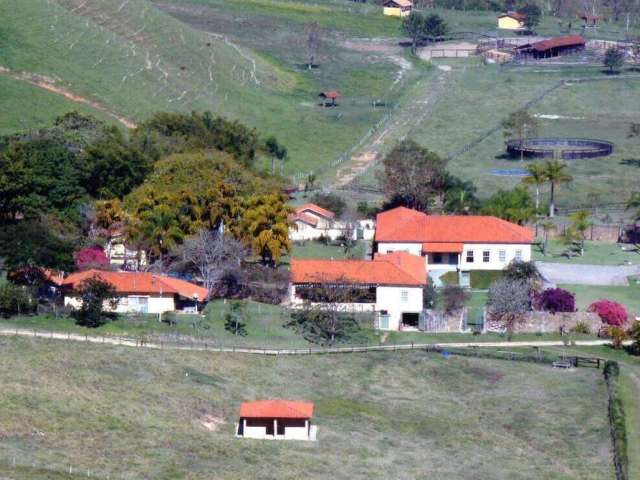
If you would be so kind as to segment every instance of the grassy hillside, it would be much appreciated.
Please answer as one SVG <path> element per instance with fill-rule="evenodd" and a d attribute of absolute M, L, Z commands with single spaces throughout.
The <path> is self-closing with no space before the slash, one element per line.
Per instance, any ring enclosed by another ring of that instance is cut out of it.
<path fill-rule="evenodd" d="M 614 478 L 610 460 L 605 391 L 600 371 L 583 368 L 569 373 L 538 365 L 444 357 L 420 353 L 285 358 L 177 353 L 2 338 L 3 367 L 0 371 L 1 474 L 12 477 L 14 471 L 4 460 L 15 457 L 17 465 L 29 465 L 32 479 L 47 478 L 38 468 L 69 470 L 109 474 L 113 478 L 203 478 L 232 479 L 249 478 L 282 479 L 315 478 L 470 478 L 527 479 L 531 478 L 598 479 Z M 234 424 L 242 400 L 274 397 L 306 399 L 315 402 L 315 421 L 319 428 L 317 443 L 253 441 L 233 438 Z"/>
<path fill-rule="evenodd" d="M 0 136 L 20 130 L 50 126 L 56 117 L 73 110 L 93 115 L 110 123 L 115 123 L 114 119 L 93 108 L 83 105 L 74 102 L 54 93 L 49 92 L 15 79 L 0 75 L 0 124 Z"/>
<path fill-rule="evenodd" d="M 383 87 L 374 86 L 373 92 L 391 84 L 396 67 L 382 64 L 365 71 L 343 67 L 345 82 L 317 82 L 283 59 L 259 54 L 221 34 L 210 34 L 193 28 L 164 13 L 145 0 L 80 2 L 73 0 L 11 0 L 0 5 L 3 22 L 3 44 L 0 50 L 0 65 L 14 72 L 27 72 L 48 77 L 65 89 L 98 102 L 138 122 L 157 110 L 210 110 L 242 121 L 257 128 L 264 135 L 275 134 L 289 147 L 291 158 L 286 171 L 306 170 L 328 163 L 353 144 L 381 114 L 368 108 L 369 99 L 359 99 L 380 76 Z M 355 105 L 343 111 L 315 107 L 319 90 L 343 87 Z"/>

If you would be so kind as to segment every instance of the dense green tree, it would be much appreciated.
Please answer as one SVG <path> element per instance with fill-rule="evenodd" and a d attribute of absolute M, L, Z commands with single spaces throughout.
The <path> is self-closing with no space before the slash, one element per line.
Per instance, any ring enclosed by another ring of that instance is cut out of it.
<path fill-rule="evenodd" d="M 403 19 L 402 24 L 402 32 L 410 38 L 412 43 L 411 50 L 412 54 L 416 54 L 418 45 L 421 41 L 424 35 L 424 17 L 420 12 L 412 11 L 408 16 Z"/>
<path fill-rule="evenodd" d="M 411 140 L 404 140 L 396 145 L 385 157 L 383 161 L 384 170 L 379 174 L 379 181 L 390 205 L 401 205 L 427 212 L 434 202 L 441 200 L 445 190 L 446 180 L 446 160 L 435 153 L 430 151 Z"/>
<path fill-rule="evenodd" d="M 161 112 L 155 114 L 148 120 L 140 124 L 133 132 L 133 140 L 140 150 L 155 159 L 176 153 L 194 152 L 202 150 L 213 149 L 222 151 L 230 154 L 239 162 L 248 167 L 253 165 L 259 145 L 258 135 L 255 130 L 251 129 L 236 121 L 231 121 L 221 117 L 214 117 L 210 112 L 185 114 Z"/>
<path fill-rule="evenodd" d="M 499 190 L 486 201 L 481 209 L 482 214 L 495 216 L 515 223 L 522 224 L 530 220 L 535 214 L 535 207 L 527 189 L 523 187 L 517 187 L 511 190 Z"/>
<path fill-rule="evenodd" d="M 232 332 L 235 336 L 246 336 L 248 332 L 246 329 L 247 318 L 246 311 L 246 302 L 239 300 L 234 300 L 230 302 L 229 307 L 225 315 L 225 324 L 224 326 L 225 330 Z"/>
<path fill-rule="evenodd" d="M 80 308 L 75 312 L 76 322 L 78 325 L 91 328 L 95 328 L 105 324 L 117 316 L 109 311 L 105 311 L 105 305 L 109 306 L 111 310 L 115 310 L 119 302 L 115 287 L 111 284 L 103 280 L 98 275 L 85 280 L 80 284 L 75 292 L 80 300 L 81 304 Z"/>
<path fill-rule="evenodd" d="M 565 232 L 564 237 L 565 243 L 571 246 L 575 244 L 578 247 L 580 256 L 584 256 L 585 242 L 587 232 L 593 223 L 590 218 L 590 213 L 585 210 L 580 210 L 570 215 L 571 224 Z"/>
<path fill-rule="evenodd" d="M 527 137 L 535 136 L 539 127 L 539 121 L 525 110 L 521 109 L 511 113 L 502 123 L 503 131 L 505 137 L 510 138 L 515 137 L 521 145 Z M 523 160 L 524 153 L 521 151 L 521 160 Z"/>
<path fill-rule="evenodd" d="M 525 15 L 524 24 L 529 30 L 533 30 L 539 23 L 542 15 L 542 12 L 539 6 L 535 4 L 526 4 L 519 9 L 519 13 Z"/>
<path fill-rule="evenodd" d="M 603 62 L 606 67 L 608 68 L 611 73 L 615 72 L 619 72 L 622 67 L 623 67 L 625 58 L 623 50 L 615 47 L 612 47 L 606 50 Z"/>
<path fill-rule="evenodd" d="M 311 201 L 319 206 L 335 213 L 337 217 L 340 217 L 344 212 L 347 206 L 345 200 L 340 196 L 334 193 L 316 193 L 311 199 Z"/>
<path fill-rule="evenodd" d="M 275 137 L 271 136 L 272 137 L 267 138 L 265 142 L 264 148 L 271 158 L 271 173 L 272 175 L 276 173 L 276 161 L 284 162 L 288 156 L 288 152 L 287 148 L 280 144 Z"/>
<path fill-rule="evenodd" d="M 454 175 L 448 173 L 445 175 L 444 196 L 444 212 L 454 214 L 471 214 L 476 212 L 480 207 L 480 202 L 476 195 L 477 189 L 473 182 L 468 180 L 464 180 Z"/>
<path fill-rule="evenodd" d="M 35 309 L 37 301 L 26 287 L 10 283 L 6 283 L 1 285 L 0 286 L 0 315 L 7 317 L 31 312 Z"/>
<path fill-rule="evenodd" d="M 443 18 L 436 14 L 430 14 L 425 17 L 424 22 L 424 36 L 429 39 L 433 39 L 445 36 L 448 32 L 448 27 Z"/>
<path fill-rule="evenodd" d="M 5 268 L 10 271 L 16 271 L 28 267 L 35 266 L 70 271 L 74 269 L 74 261 L 73 257 L 74 245 L 68 241 L 55 236 L 51 228 L 37 221 L 24 221 L 16 224 L 6 225 L 0 228 L 0 258 L 4 258 Z"/>

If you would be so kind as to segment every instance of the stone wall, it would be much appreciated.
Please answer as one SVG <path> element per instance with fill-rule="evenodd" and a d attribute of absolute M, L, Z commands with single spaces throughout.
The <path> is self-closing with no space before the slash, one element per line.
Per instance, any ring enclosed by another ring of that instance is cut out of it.
<path fill-rule="evenodd" d="M 561 325 L 566 332 L 581 321 L 587 324 L 592 334 L 596 334 L 601 327 L 602 323 L 598 315 L 594 313 L 579 311 L 581 312 L 563 313 L 552 314 L 548 312 L 542 312 L 536 311 L 528 314 L 524 322 L 520 323 L 516 326 L 516 333 L 539 333 L 537 332 L 548 333 L 559 332 Z"/>

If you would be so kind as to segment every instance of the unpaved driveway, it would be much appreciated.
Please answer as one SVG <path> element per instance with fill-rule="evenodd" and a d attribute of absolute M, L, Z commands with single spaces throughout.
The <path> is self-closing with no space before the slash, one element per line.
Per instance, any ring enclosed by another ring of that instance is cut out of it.
<path fill-rule="evenodd" d="M 569 264 L 558 263 L 536 262 L 537 267 L 548 282 L 558 284 L 599 285 L 613 285 L 624 286 L 628 285 L 627 276 L 640 274 L 640 266 L 636 265 L 632 266 L 616 266 Z"/>

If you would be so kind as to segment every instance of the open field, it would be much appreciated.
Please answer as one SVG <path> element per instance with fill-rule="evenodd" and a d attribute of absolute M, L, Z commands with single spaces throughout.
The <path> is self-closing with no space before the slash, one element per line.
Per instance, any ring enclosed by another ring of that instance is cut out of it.
<path fill-rule="evenodd" d="M 542 255 L 542 244 L 532 246 L 533 260 L 544 262 L 602 265 L 622 265 L 627 263 L 636 264 L 640 264 L 640 254 L 634 251 L 630 251 L 633 245 L 625 244 L 619 244 L 604 242 L 589 241 L 585 242 L 585 251 L 583 256 L 574 256 L 570 258 L 562 254 L 567 250 L 567 246 L 560 240 L 549 240 L 548 252 L 546 256 Z"/>
<path fill-rule="evenodd" d="M 576 181 L 558 189 L 557 202 L 560 207 L 618 202 L 626 202 L 640 180 L 637 140 L 628 137 L 630 124 L 640 121 L 640 78 L 629 79 L 604 76 L 600 71 L 563 71 L 559 69 L 541 69 L 535 72 L 517 69 L 505 69 L 498 66 L 484 66 L 476 59 L 437 59 L 434 63 L 451 67 L 446 91 L 442 93 L 430 115 L 412 129 L 410 136 L 427 147 L 451 159 L 449 168 L 455 174 L 475 182 L 480 196 L 485 197 L 500 188 L 510 188 L 520 183 L 520 177 L 493 176 L 493 169 L 523 169 L 521 161 L 504 158 L 504 137 L 500 124 L 510 113 L 525 106 L 530 101 L 544 97 L 528 109 L 531 113 L 540 117 L 540 136 L 600 138 L 615 142 L 615 153 L 608 157 L 570 162 L 569 171 Z M 602 81 L 578 83 L 562 83 L 570 77 L 601 76 Z M 360 180 L 361 185 L 376 185 L 375 169 L 366 173 Z M 546 186 L 541 193 L 543 204 L 549 199 Z M 463 151 L 463 146 L 477 142 L 469 151 Z"/>
<path fill-rule="evenodd" d="M 292 258 L 312 258 L 335 259 L 353 258 L 354 259 L 362 259 L 366 250 L 366 243 L 362 241 L 358 241 L 348 254 L 345 254 L 344 247 L 332 244 L 327 245 L 317 241 L 308 241 L 303 244 L 297 243 L 293 244 Z"/>
<path fill-rule="evenodd" d="M 0 408 L 2 459 L 15 457 L 18 465 L 26 463 L 66 472 L 72 463 L 77 471 L 110 474 L 112 478 L 210 478 L 213 472 L 218 479 L 261 478 L 384 478 L 411 479 L 425 477 L 520 479 L 540 478 L 613 479 L 604 385 L 601 372 L 591 368 L 565 372 L 538 365 L 476 359 L 449 358 L 423 353 L 280 358 L 159 352 L 39 341 L 1 339 L 3 367 L 0 371 Z M 319 433 L 317 443 L 255 441 L 234 439 L 233 434 L 239 403 L 248 399 L 274 397 L 297 398 L 313 401 Z M 0 473 L 11 476 L 14 469 L 3 464 Z M 31 471 L 33 479 L 49 478 L 38 471 Z"/>

